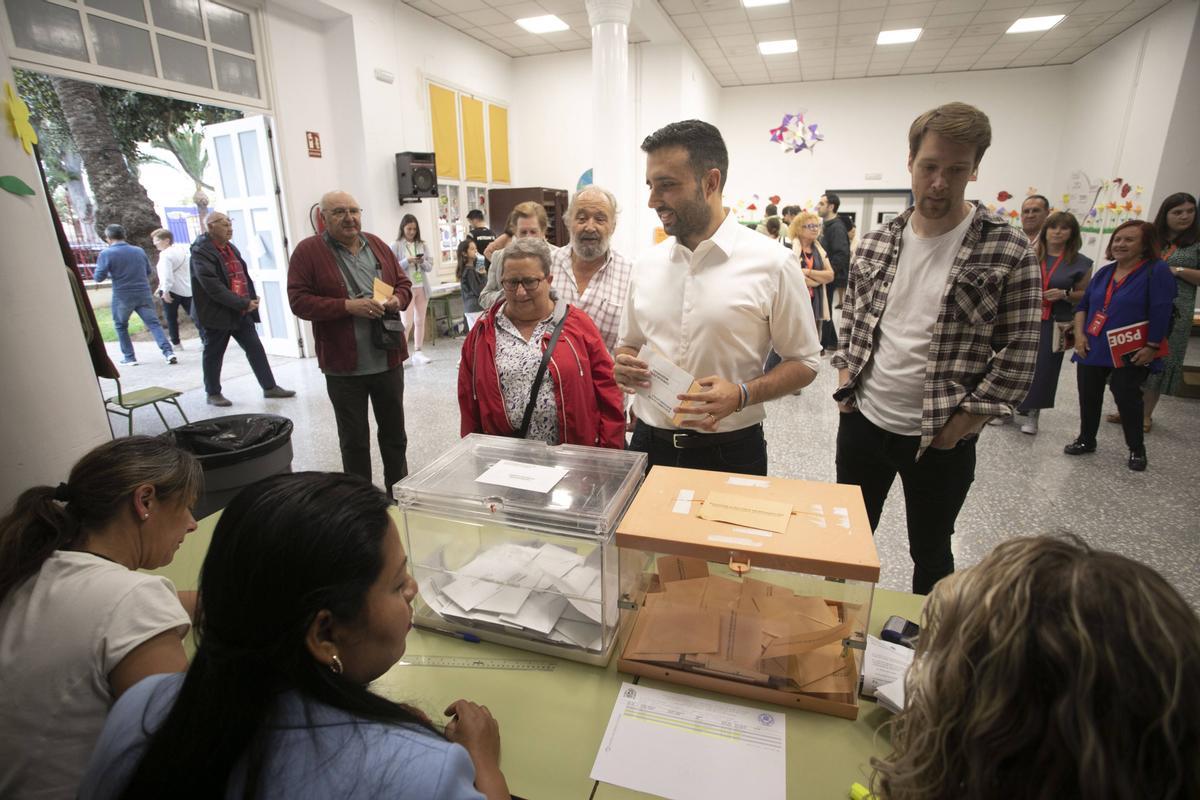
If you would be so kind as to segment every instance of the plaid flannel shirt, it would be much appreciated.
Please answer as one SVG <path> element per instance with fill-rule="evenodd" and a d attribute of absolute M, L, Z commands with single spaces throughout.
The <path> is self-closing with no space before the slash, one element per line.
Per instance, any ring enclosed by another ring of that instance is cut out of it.
<path fill-rule="evenodd" d="M 1042 290 L 1039 266 L 1023 232 L 1009 225 L 1004 219 L 978 206 L 949 274 L 931 341 L 923 400 L 920 456 L 957 408 L 976 415 L 1008 415 L 1025 396 L 1032 381 L 1039 340 Z M 874 350 L 877 328 L 884 311 L 900 255 L 902 232 L 913 212 L 912 208 L 886 225 L 865 235 L 855 253 L 843 302 L 838 349 L 830 362 L 835 369 L 849 369 L 848 381 L 839 390 L 838 397 L 850 397 Z"/>

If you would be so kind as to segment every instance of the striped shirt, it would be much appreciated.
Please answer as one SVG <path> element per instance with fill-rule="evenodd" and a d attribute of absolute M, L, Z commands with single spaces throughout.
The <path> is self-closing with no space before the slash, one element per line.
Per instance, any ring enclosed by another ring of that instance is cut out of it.
<path fill-rule="evenodd" d="M 617 347 L 621 317 L 625 305 L 633 263 L 610 247 L 605 262 L 592 277 L 581 296 L 578 288 L 572 267 L 573 248 L 566 245 L 552 254 L 553 285 L 562 300 L 583 310 L 596 325 L 606 346 L 611 354 Z"/>
<path fill-rule="evenodd" d="M 983 207 L 977 207 L 950 269 L 933 329 L 923 394 L 920 455 L 957 409 L 976 415 L 1005 416 L 1025 397 L 1033 375 L 1039 338 L 1042 291 L 1038 262 L 1023 233 Z M 848 382 L 841 388 L 853 391 L 873 355 L 879 325 L 896 272 L 903 231 L 913 212 L 912 208 L 886 225 L 864 235 L 852 261 L 839 332 L 839 348 L 831 363 L 834 368 L 849 370 Z"/>

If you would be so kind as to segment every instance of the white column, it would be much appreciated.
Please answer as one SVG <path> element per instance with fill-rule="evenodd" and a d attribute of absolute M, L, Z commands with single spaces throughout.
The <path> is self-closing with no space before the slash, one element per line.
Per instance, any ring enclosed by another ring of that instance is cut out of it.
<path fill-rule="evenodd" d="M 19 196 L 0 190 L 0 241 L 4 242 L 0 263 L 3 267 L 4 285 L 0 297 L 0 370 L 5 388 L 3 412 L 0 416 L 0 507 L 6 512 L 21 491 L 36 484 L 54 485 L 66 479 L 70 467 L 83 453 L 111 437 L 71 291 L 35 163 L 11 134 L 3 107 L 5 100 L 0 88 L 0 175 L 14 175 L 36 191 L 33 196 Z M 14 82 L 7 54 L 0 49 L 0 81 Z"/>
<path fill-rule="evenodd" d="M 632 140 L 632 104 L 629 87 L 629 55 L 628 30 L 634 0 L 586 0 L 592 37 L 593 157 L 593 182 L 610 190 L 616 195 L 621 211 L 613 244 L 619 252 L 632 256 L 635 227 L 634 205 L 636 201 L 634 190 L 634 172 L 638 143 Z"/>

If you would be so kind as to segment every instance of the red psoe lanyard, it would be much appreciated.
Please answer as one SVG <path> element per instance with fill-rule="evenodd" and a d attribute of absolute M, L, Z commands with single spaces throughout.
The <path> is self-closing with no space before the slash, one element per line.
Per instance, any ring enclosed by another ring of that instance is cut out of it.
<path fill-rule="evenodd" d="M 1046 267 L 1046 260 L 1044 257 L 1041 264 L 1043 287 L 1044 292 L 1049 289 L 1051 280 L 1054 273 L 1060 265 L 1063 260 L 1065 253 L 1059 255 L 1048 273 Z M 1053 301 L 1049 301 L 1043 300 L 1042 317 L 1042 321 L 1049 320 Z"/>

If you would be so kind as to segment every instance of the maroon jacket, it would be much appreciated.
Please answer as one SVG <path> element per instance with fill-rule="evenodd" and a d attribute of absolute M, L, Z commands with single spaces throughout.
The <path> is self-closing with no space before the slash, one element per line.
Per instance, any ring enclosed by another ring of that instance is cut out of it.
<path fill-rule="evenodd" d="M 567 315 L 562 332 L 547 368 L 547 375 L 553 378 L 561 443 L 624 449 L 625 445 L 625 425 L 623 396 L 615 381 L 612 359 L 594 322 L 578 308 L 559 302 L 552 317 L 556 321 Z M 458 378 L 458 393 L 461 417 L 460 432 L 462 436 L 475 432 L 512 437 L 516 432 L 507 417 L 495 362 L 496 346 L 496 316 L 505 303 L 499 301 L 471 330 L 463 346 Z M 541 344 L 544 351 L 551 335 L 546 333 Z"/>
<path fill-rule="evenodd" d="M 350 372 L 356 368 L 358 355 L 352 315 L 345 309 L 345 300 L 350 298 L 345 282 L 332 250 L 321 235 L 313 235 L 303 240 L 292 253 L 289 263 L 288 296 L 293 313 L 298 317 L 312 321 L 318 360 L 321 369 L 336 372 Z M 400 267 L 390 247 L 373 234 L 363 233 L 382 270 L 382 281 L 393 286 L 402 308 L 407 308 L 412 296 L 411 282 Z M 395 367 L 408 357 L 406 342 L 401 348 L 387 351 L 389 369 Z"/>

